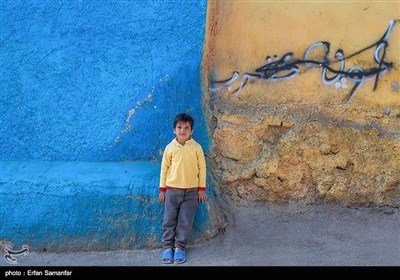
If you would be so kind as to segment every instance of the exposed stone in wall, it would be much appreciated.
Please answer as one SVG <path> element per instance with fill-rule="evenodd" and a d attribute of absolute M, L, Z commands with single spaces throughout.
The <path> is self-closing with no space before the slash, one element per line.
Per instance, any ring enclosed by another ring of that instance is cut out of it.
<path fill-rule="evenodd" d="M 224 190 L 235 198 L 276 202 L 305 200 L 311 203 L 323 201 L 351 204 L 371 204 L 400 206 L 400 175 L 399 168 L 400 144 L 399 135 L 389 131 L 391 126 L 384 128 L 373 121 L 364 125 L 346 120 L 315 121 L 304 116 L 300 111 L 297 116 L 289 115 L 285 118 L 278 118 L 268 115 L 260 118 L 261 112 L 252 117 L 240 115 L 216 115 L 217 125 L 213 136 L 214 142 L 213 151 L 217 175 Z M 381 116 L 381 123 L 396 123 L 396 116 Z M 350 109 L 349 117 L 353 116 Z"/>
<path fill-rule="evenodd" d="M 338 6 L 314 3 L 305 5 L 289 3 L 223 3 L 211 1 L 209 5 L 207 23 L 208 33 L 203 61 L 203 73 L 206 108 L 213 138 L 212 158 L 221 189 L 236 202 L 261 201 L 276 202 L 301 201 L 309 203 L 329 202 L 350 205 L 382 205 L 400 207 L 400 97 L 398 88 L 400 59 L 398 51 L 399 23 L 392 27 L 385 60 L 397 65 L 381 75 L 375 89 L 373 79 L 364 82 L 355 95 L 351 95 L 352 80 L 344 79 L 335 87 L 321 82 L 321 70 L 307 68 L 295 78 L 277 80 L 267 79 L 245 79 L 245 73 L 258 74 L 253 70 L 269 62 L 259 63 L 269 54 L 282 55 L 290 51 L 301 56 L 309 44 L 320 38 L 342 46 L 350 54 L 380 39 L 388 26 L 379 25 L 383 21 L 389 23 L 388 18 L 397 18 L 392 9 L 399 8 L 400 4 L 388 3 L 369 3 L 367 10 L 362 3 L 342 4 Z M 373 53 L 346 58 L 347 65 L 369 67 L 374 67 Z M 363 29 L 366 19 L 375 11 L 386 11 L 375 18 L 370 29 Z M 358 15 L 361 19 L 358 26 L 366 31 L 352 36 L 348 26 L 353 26 Z M 299 23 L 303 23 L 302 32 L 294 30 Z M 327 21 L 318 20 L 320 14 L 325 14 Z M 308 6 L 309 20 L 303 15 Z M 337 22 L 330 21 L 329 18 L 337 18 Z M 278 21 L 284 16 L 286 21 Z"/>

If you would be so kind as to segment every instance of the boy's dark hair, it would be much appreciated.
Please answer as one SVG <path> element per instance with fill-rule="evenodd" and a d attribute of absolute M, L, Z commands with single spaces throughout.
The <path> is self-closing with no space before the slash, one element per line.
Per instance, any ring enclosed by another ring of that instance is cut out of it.
<path fill-rule="evenodd" d="M 192 129 L 193 129 L 194 123 L 194 121 L 192 117 L 185 113 L 181 113 L 183 114 L 179 114 L 175 117 L 174 122 L 174 127 L 172 128 L 176 128 L 176 125 L 180 122 L 186 122 L 190 123 Z"/>

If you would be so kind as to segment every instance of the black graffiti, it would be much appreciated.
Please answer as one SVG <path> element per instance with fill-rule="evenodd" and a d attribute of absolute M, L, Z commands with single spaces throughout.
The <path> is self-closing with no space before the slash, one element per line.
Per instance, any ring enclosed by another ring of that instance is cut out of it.
<path fill-rule="evenodd" d="M 26 255 L 29 251 L 27 244 L 22 246 L 23 249 L 19 251 L 13 251 L 6 247 L 5 250 L 6 254 L 4 256 L 5 261 L 6 261 L 11 264 L 17 264 L 17 259 L 12 256 L 14 256 L 23 255 L 21 254 Z"/>
<path fill-rule="evenodd" d="M 391 19 L 389 26 L 381 38 L 373 44 L 346 57 L 342 49 L 338 49 L 335 54 L 335 59 L 331 62 L 329 58 L 330 48 L 330 43 L 325 41 L 317 42 L 311 45 L 304 54 L 303 59 L 294 59 L 293 52 L 286 53 L 281 58 L 268 56 L 266 64 L 255 69 L 255 73 L 244 73 L 237 88 L 231 91 L 231 84 L 240 77 L 239 72 L 235 71 L 231 78 L 221 81 L 213 81 L 214 87 L 210 88 L 210 92 L 217 92 L 227 87 L 232 93 L 237 93 L 246 85 L 249 80 L 256 80 L 279 81 L 293 78 L 300 74 L 300 66 L 305 66 L 307 70 L 318 67 L 322 68 L 322 80 L 325 85 L 329 85 L 335 83 L 336 87 L 347 88 L 346 78 L 350 79 L 354 84 L 344 99 L 346 103 L 352 99 L 357 91 L 366 80 L 375 79 L 373 91 L 376 90 L 380 76 L 388 71 L 393 67 L 393 63 L 385 61 L 386 51 L 390 34 L 396 21 Z M 346 71 L 345 66 L 346 60 L 370 49 L 375 47 L 374 58 L 377 66 L 366 69 L 359 67 L 353 67 Z M 311 52 L 317 48 L 323 48 L 323 55 L 321 59 L 317 60 L 309 59 Z M 339 69 L 331 68 L 334 63 L 340 63 Z"/>

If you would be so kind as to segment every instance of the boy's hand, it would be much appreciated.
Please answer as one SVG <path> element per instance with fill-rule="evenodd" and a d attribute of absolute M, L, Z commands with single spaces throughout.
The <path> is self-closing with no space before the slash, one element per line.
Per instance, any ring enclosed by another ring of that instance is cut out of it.
<path fill-rule="evenodd" d="M 205 191 L 203 190 L 199 190 L 198 193 L 198 200 L 200 203 L 204 203 L 207 199 L 207 196 Z"/>
<path fill-rule="evenodd" d="M 165 201 L 165 192 L 160 192 L 159 195 L 158 200 L 161 204 L 162 203 Z"/>

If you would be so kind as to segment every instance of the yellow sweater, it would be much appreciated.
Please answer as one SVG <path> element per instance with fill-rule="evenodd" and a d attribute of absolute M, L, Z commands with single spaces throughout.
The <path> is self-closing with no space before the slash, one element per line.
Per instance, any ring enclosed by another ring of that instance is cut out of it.
<path fill-rule="evenodd" d="M 183 189 L 197 188 L 203 191 L 206 187 L 206 166 L 205 159 L 202 147 L 193 138 L 186 141 L 185 145 L 181 145 L 176 139 L 176 138 L 167 145 L 164 152 L 161 165 L 160 184 L 160 191 L 165 191 L 167 187 Z"/>

